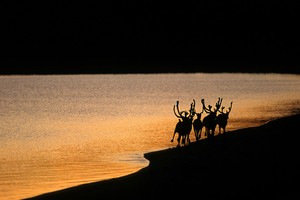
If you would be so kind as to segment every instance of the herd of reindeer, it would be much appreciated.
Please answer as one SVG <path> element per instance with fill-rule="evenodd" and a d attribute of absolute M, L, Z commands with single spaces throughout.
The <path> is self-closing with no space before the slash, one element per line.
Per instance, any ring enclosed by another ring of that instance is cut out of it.
<path fill-rule="evenodd" d="M 208 105 L 208 109 L 205 105 L 204 99 L 201 99 L 202 107 L 202 111 L 197 113 L 195 108 L 196 104 L 195 99 L 191 104 L 189 111 L 180 111 L 179 106 L 179 101 L 173 106 L 173 110 L 175 115 L 179 120 L 176 125 L 173 136 L 171 141 L 172 143 L 177 132 L 178 134 L 177 142 L 178 142 L 177 147 L 191 143 L 190 142 L 190 133 L 193 128 L 195 135 L 196 141 L 201 140 L 201 133 L 203 128 L 206 128 L 204 133 L 208 140 L 214 136 L 217 125 L 219 129 L 219 135 L 222 129 L 224 134 L 229 117 L 229 114 L 232 108 L 232 101 L 227 109 L 229 110 L 224 111 L 225 106 L 221 106 L 223 98 L 219 98 L 213 110 L 211 105 Z M 204 111 L 207 115 L 201 121 L 201 117 Z M 196 119 L 193 118 L 196 116 Z"/>

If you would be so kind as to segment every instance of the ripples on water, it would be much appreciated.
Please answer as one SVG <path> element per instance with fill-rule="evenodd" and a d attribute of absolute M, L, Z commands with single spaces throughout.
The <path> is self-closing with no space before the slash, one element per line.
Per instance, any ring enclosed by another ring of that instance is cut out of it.
<path fill-rule="evenodd" d="M 0 90 L 1 94 L 0 105 L 0 198 L 7 199 L 19 199 L 88 182 L 96 181 L 119 176 L 133 172 L 147 165 L 148 161 L 143 158 L 143 154 L 150 151 L 173 147 L 177 144 L 170 142 L 177 119 L 173 113 L 173 106 L 179 99 L 181 110 L 188 110 L 192 100 L 196 99 L 196 110 L 202 110 L 200 101 L 203 97 L 207 104 L 214 105 L 219 97 L 223 97 L 223 106 L 228 107 L 233 100 L 233 106 L 228 124 L 228 131 L 262 124 L 269 120 L 299 112 L 300 106 L 300 75 L 280 74 L 246 74 L 230 73 L 210 74 L 196 73 L 194 74 L 164 74 L 86 75 L 47 75 L 19 76 L 0 76 Z"/>

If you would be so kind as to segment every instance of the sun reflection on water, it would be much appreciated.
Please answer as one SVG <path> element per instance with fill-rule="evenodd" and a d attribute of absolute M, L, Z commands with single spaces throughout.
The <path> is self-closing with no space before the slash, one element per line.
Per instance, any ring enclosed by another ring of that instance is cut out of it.
<path fill-rule="evenodd" d="M 196 111 L 202 111 L 200 100 L 204 98 L 208 104 L 214 105 L 218 97 L 222 97 L 225 110 L 233 100 L 233 107 L 229 117 L 227 131 L 261 125 L 272 119 L 292 114 L 300 111 L 300 80 L 298 75 L 262 74 L 197 74 L 116 75 L 28 76 L 0 76 L 0 90 L 1 94 L 0 105 L 0 146 L 0 199 L 18 199 L 32 196 L 84 183 L 102 180 L 121 176 L 134 172 L 148 165 L 148 161 L 144 159 L 143 154 L 152 151 L 173 147 L 177 145 L 170 142 L 178 119 L 174 116 L 172 108 L 176 101 L 180 101 L 180 107 L 183 111 L 188 109 L 193 98 L 196 102 Z M 190 140 L 195 141 L 193 132 Z"/>

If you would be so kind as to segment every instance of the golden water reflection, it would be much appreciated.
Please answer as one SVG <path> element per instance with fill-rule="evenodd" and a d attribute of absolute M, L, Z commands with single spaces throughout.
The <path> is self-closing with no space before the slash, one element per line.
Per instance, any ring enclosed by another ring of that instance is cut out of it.
<path fill-rule="evenodd" d="M 58 76 L 0 77 L 1 104 L 0 137 L 0 199 L 20 199 L 89 182 L 97 181 L 122 176 L 136 171 L 148 165 L 148 161 L 143 158 L 143 154 L 155 150 L 175 147 L 177 143 L 170 143 L 177 120 L 173 113 L 173 106 L 179 99 L 181 110 L 189 109 L 192 99 L 196 99 L 196 110 L 201 111 L 201 98 L 205 99 L 208 104 L 214 105 L 219 97 L 223 97 L 223 104 L 226 110 L 232 100 L 233 104 L 228 123 L 227 131 L 262 125 L 269 120 L 299 112 L 300 106 L 300 81 L 299 76 L 290 75 L 224 74 L 200 74 L 140 75 L 102 75 Z M 194 134 L 191 132 L 191 140 L 195 141 Z"/>

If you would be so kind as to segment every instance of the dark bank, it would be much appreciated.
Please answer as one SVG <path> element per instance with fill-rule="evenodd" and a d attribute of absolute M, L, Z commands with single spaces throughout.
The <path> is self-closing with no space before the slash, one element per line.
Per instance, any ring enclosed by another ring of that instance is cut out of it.
<path fill-rule="evenodd" d="M 223 199 L 227 198 L 250 199 L 264 198 L 266 199 L 278 197 L 282 199 L 300 197 L 300 193 L 297 187 L 300 176 L 298 157 L 299 157 L 300 147 L 298 144 L 299 138 L 297 127 L 300 120 L 300 114 L 296 114 L 291 116 L 276 119 L 258 127 L 247 128 L 228 132 L 226 134 L 214 136 L 213 140 L 208 141 L 204 139 L 197 142 L 193 142 L 184 147 L 174 148 L 147 153 L 143 156 L 150 161 L 150 165 L 135 173 L 122 177 L 78 186 L 37 196 L 29 199 L 33 200 L 44 199 L 105 199 L 128 198 L 134 199 L 153 198 L 164 196 L 170 198 L 176 198 Z"/>

